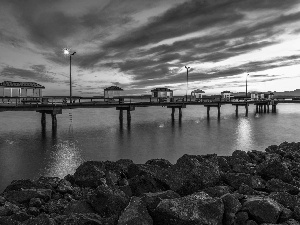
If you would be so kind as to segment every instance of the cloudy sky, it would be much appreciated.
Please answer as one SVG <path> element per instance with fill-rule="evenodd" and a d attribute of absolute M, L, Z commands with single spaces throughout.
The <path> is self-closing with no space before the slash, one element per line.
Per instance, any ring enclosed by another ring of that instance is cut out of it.
<path fill-rule="evenodd" d="M 103 88 L 113 85 L 117 85 L 123 88 L 126 94 L 149 94 L 151 89 L 158 87 L 169 87 L 175 91 L 175 95 L 186 94 L 186 70 L 184 66 L 190 66 L 188 90 L 202 89 L 207 93 L 218 93 L 223 90 L 244 91 L 246 75 L 248 74 L 248 91 L 280 91 L 300 88 L 300 0 L 83 0 L 0 0 L 0 82 L 7 80 L 14 81 L 33 81 L 45 85 L 45 95 L 69 95 L 69 57 L 63 56 L 63 48 L 69 48 L 76 53 L 72 58 L 73 95 L 103 95 Z"/>

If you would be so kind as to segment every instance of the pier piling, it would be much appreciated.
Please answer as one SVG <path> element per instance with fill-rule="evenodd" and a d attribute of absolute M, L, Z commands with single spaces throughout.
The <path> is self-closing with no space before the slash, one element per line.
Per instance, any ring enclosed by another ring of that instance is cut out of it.
<path fill-rule="evenodd" d="M 42 114 L 41 119 L 41 124 L 44 125 L 46 124 L 46 113 L 44 112 L 40 113 Z"/>

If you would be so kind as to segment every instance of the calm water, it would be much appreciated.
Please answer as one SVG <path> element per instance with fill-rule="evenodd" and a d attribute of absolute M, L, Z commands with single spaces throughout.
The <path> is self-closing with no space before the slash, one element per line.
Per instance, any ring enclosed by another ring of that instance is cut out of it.
<path fill-rule="evenodd" d="M 14 179 L 36 178 L 42 175 L 63 177 L 69 173 L 74 173 L 75 168 L 82 162 L 86 160 L 110 160 L 114 161 L 123 158 L 130 158 L 136 163 L 143 163 L 152 158 L 164 158 L 173 163 L 184 154 L 199 154 L 216 153 L 220 155 L 228 155 L 237 149 L 248 151 L 253 149 L 262 150 L 272 144 L 278 144 L 284 141 L 295 142 L 299 141 L 300 104 L 280 104 L 276 114 L 264 114 L 256 115 L 254 106 L 250 107 L 249 116 L 245 118 L 245 108 L 239 108 L 239 117 L 235 116 L 235 107 L 229 105 L 221 107 L 221 119 L 217 120 L 217 109 L 212 107 L 210 120 L 206 120 L 206 109 L 202 106 L 189 106 L 183 110 L 183 117 L 181 123 L 178 119 L 177 109 L 174 124 L 171 120 L 171 110 L 164 107 L 137 108 L 132 114 L 131 126 L 127 125 L 126 116 L 124 112 L 124 125 L 120 126 L 118 118 L 118 111 L 114 109 L 86 109 L 64 110 L 62 115 L 57 116 L 58 123 L 57 130 L 52 130 L 51 118 L 48 114 L 46 129 L 42 129 L 40 121 L 41 114 L 34 112 L 1 112 L 0 127 L 0 192 Z"/>

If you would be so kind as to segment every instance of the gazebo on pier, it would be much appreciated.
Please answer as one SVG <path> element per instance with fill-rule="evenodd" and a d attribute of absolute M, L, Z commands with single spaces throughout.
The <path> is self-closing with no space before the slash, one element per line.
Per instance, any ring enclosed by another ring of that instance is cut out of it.
<path fill-rule="evenodd" d="M 39 98 L 37 97 L 42 97 L 42 89 L 45 89 L 45 87 L 37 83 L 33 82 L 19 82 L 5 81 L 1 83 L 0 84 L 0 96 L 5 97 L 34 97 Z"/>

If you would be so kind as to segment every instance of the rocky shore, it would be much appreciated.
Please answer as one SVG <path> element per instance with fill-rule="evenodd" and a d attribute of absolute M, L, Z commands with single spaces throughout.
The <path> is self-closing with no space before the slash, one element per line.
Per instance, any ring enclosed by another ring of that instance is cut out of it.
<path fill-rule="evenodd" d="M 68 225 L 99 224 L 104 225 L 186 225 L 209 224 L 243 225 L 268 224 L 278 224 L 295 225 L 300 223 L 300 143 L 290 143 L 284 142 L 278 146 L 274 145 L 267 147 L 264 152 L 255 150 L 247 152 L 239 150 L 234 151 L 232 156 L 202 155 L 183 155 L 173 166 L 169 161 L 162 159 L 152 159 L 143 164 L 134 164 L 130 159 L 122 159 L 115 162 L 88 161 L 79 166 L 73 175 L 68 175 L 63 179 L 55 177 L 41 177 L 37 180 L 17 180 L 12 182 L 3 192 L 0 196 L 0 224 L 51 225 L 61 224 Z"/>

